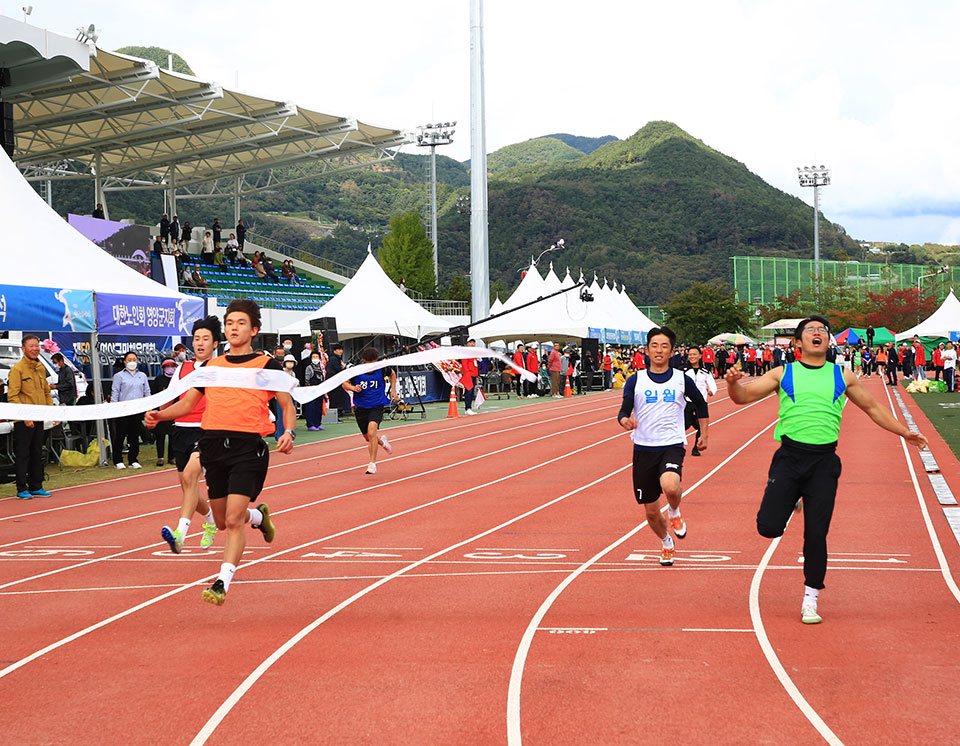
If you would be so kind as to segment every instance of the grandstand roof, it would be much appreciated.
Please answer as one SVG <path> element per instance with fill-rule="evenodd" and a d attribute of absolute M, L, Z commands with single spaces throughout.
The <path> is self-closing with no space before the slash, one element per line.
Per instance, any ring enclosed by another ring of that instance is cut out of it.
<path fill-rule="evenodd" d="M 172 182 L 180 191 L 215 180 L 257 174 L 244 182 L 243 194 L 315 176 L 326 171 L 355 168 L 393 156 L 385 151 L 411 140 L 400 130 L 374 126 L 351 118 L 307 110 L 291 102 L 274 100 L 227 89 L 213 82 L 163 69 L 154 62 L 90 47 L 89 69 L 61 64 L 62 77 L 4 90 L 4 100 L 13 103 L 16 144 L 14 159 L 27 179 L 98 177 L 104 188 L 169 188 Z M 0 29 L 0 57 L 15 45 L 33 45 L 27 33 L 14 34 L 8 18 Z M 28 25 L 13 22 L 18 28 L 31 29 Z"/>

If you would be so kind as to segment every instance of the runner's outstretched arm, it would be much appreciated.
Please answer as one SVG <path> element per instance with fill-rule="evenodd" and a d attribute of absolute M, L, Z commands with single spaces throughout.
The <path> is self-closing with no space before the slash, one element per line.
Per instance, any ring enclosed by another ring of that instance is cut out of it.
<path fill-rule="evenodd" d="M 748 386 L 744 386 L 740 381 L 744 373 L 735 367 L 731 367 L 726 371 L 725 378 L 728 385 L 728 394 L 734 402 L 741 405 L 757 401 L 777 391 L 779 387 L 782 371 L 781 367 L 773 368 Z"/>
<path fill-rule="evenodd" d="M 203 395 L 201 391 L 197 389 L 189 389 L 180 400 L 160 410 L 156 410 L 148 411 L 145 415 L 145 421 L 146 427 L 151 429 L 155 427 L 159 422 L 173 420 L 187 415 L 191 413 Z"/>
<path fill-rule="evenodd" d="M 865 387 L 855 375 L 845 370 L 846 396 L 870 417 L 880 427 L 902 437 L 908 442 L 923 450 L 927 445 L 927 439 L 921 434 L 912 432 L 903 424 L 894 418 L 890 411 L 884 407 L 867 391 Z"/>

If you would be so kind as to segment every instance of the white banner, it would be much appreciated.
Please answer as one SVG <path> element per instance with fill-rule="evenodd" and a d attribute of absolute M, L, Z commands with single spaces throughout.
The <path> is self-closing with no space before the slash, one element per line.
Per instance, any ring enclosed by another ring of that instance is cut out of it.
<path fill-rule="evenodd" d="M 117 418 L 156 409 L 174 400 L 183 393 L 193 388 L 219 387 L 242 388 L 289 392 L 297 402 L 306 403 L 322 396 L 356 376 L 384 368 L 428 365 L 440 360 L 475 358 L 495 358 L 507 364 L 527 380 L 535 381 L 537 377 L 515 365 L 506 357 L 490 349 L 478 347 L 439 347 L 351 367 L 315 386 L 300 387 L 297 379 L 282 371 L 243 368 L 201 367 L 181 379 L 172 379 L 167 390 L 148 397 L 122 402 L 74 406 L 55 406 L 0 403 L 0 420 L 25 420 L 70 422 Z"/>

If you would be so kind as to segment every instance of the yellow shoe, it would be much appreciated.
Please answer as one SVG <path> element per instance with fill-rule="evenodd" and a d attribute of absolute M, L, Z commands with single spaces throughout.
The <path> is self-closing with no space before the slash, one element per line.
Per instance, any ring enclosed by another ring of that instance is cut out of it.
<path fill-rule="evenodd" d="M 225 599 L 226 591 L 222 580 L 217 579 L 211 587 L 203 590 L 201 596 L 203 601 L 219 606 L 223 606 Z"/>
<path fill-rule="evenodd" d="M 263 533 L 265 541 L 268 543 L 272 542 L 275 536 L 275 527 L 270 517 L 269 507 L 266 503 L 262 503 L 256 507 L 261 513 L 263 518 L 260 524 L 257 528 Z"/>

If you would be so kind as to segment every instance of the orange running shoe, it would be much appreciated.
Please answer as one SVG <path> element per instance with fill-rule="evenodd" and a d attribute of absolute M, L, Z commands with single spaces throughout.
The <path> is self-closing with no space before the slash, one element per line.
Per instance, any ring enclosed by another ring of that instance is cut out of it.
<path fill-rule="evenodd" d="M 669 518 L 670 527 L 673 531 L 677 539 L 682 539 L 687 535 L 687 530 L 685 522 L 682 516 L 678 516 L 675 518 Z"/>
<path fill-rule="evenodd" d="M 666 549 L 668 548 L 662 548 L 659 563 L 662 566 L 672 566 L 674 562 L 674 558 L 675 548 Z"/>

